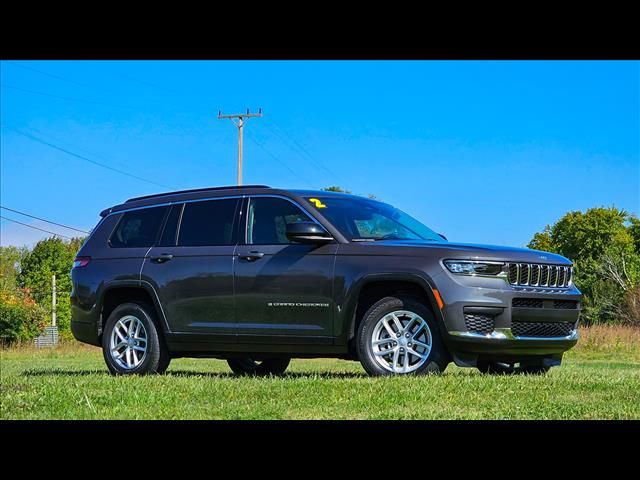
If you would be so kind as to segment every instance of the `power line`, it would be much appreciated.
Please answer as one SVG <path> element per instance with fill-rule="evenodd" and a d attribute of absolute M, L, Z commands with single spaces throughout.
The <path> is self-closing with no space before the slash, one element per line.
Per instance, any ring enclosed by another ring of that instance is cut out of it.
<path fill-rule="evenodd" d="M 289 171 L 293 175 L 306 183 L 304 184 L 310 185 L 310 183 L 303 177 L 298 174 L 286 164 L 270 151 L 256 140 L 253 136 L 249 135 L 248 136 L 253 142 L 281 165 Z"/>
<path fill-rule="evenodd" d="M 6 207 L 0 205 L 0 209 L 7 210 L 25 216 L 45 222 L 82 233 L 89 234 L 89 232 L 84 230 L 79 229 L 62 224 L 48 220 L 16 210 Z"/>
<path fill-rule="evenodd" d="M 28 70 L 53 78 L 74 84 L 80 86 L 88 88 L 93 88 L 90 86 L 82 83 L 63 77 L 50 73 L 41 70 L 33 67 L 29 66 L 13 61 L 6 61 L 10 64 L 17 67 Z"/>
<path fill-rule="evenodd" d="M 16 223 L 27 227 L 51 234 L 55 236 L 66 238 L 70 240 L 73 238 L 60 234 L 47 230 L 27 224 L 22 222 L 5 217 L 1 215 L 0 214 L 0 219 L 1 219 Z"/>
<path fill-rule="evenodd" d="M 301 152 L 315 165 L 319 168 L 323 170 L 335 178 L 339 179 L 340 178 L 337 174 L 317 160 L 313 157 L 309 151 L 290 135 L 278 124 L 272 120 L 268 120 L 265 123 L 274 133 L 279 134 L 268 123 L 272 123 L 274 127 L 276 127 L 298 148 L 299 152 Z"/>
<path fill-rule="evenodd" d="M 117 108 L 132 110 L 141 110 L 143 107 L 121 105 L 90 100 L 69 97 L 37 91 L 22 88 L 11 85 L 1 84 L 0 87 L 3 88 L 10 89 L 27 93 L 44 96 L 58 99 L 68 101 L 78 102 Z"/>
<path fill-rule="evenodd" d="M 38 73 L 42 75 L 83 87 L 95 90 L 94 86 L 51 73 L 33 67 L 9 60 L 7 60 L 8 63 L 16 67 L 18 67 Z M 88 102 L 102 105 L 115 106 L 110 104 L 94 102 L 87 100 L 83 100 L 75 98 L 63 97 L 46 93 L 22 89 L 22 91 L 39 95 L 45 95 L 51 97 L 78 102 Z M 121 75 L 123 77 L 152 87 L 161 88 L 149 82 L 145 82 Z M 100 87 L 97 89 L 102 92 L 105 92 L 110 95 L 114 94 L 119 96 L 118 92 Z M 159 98 L 150 99 L 157 103 L 162 101 Z M 127 106 L 123 106 L 128 109 L 133 108 L 139 109 L 141 107 Z M 176 95 L 176 92 L 165 90 L 167 92 Z M 18 87 L 8 87 L 14 89 L 18 90 Z"/>
<path fill-rule="evenodd" d="M 129 177 L 161 187 L 175 190 L 176 188 L 171 186 L 150 180 L 101 163 L 79 154 L 73 152 L 41 139 L 31 134 L 27 133 L 15 128 L 3 125 L 6 128 L 8 128 L 13 131 L 32 140 L 50 147 L 54 149 L 88 162 L 101 167 L 121 174 Z"/>

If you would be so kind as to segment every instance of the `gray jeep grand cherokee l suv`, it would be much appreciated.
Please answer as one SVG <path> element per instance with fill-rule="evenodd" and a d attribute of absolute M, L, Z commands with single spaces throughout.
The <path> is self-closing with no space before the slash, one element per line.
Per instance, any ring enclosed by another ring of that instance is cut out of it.
<path fill-rule="evenodd" d="M 79 251 L 72 270 L 72 331 L 77 340 L 102 347 L 106 364 L 113 374 L 165 372 L 172 357 L 210 357 L 226 359 L 234 372 L 248 374 L 283 374 L 292 357 L 332 357 L 359 360 L 370 375 L 414 374 L 443 371 L 450 362 L 487 372 L 518 372 L 543 373 L 561 361 L 563 353 L 576 343 L 581 294 L 572 282 L 572 263 L 560 255 L 527 249 L 451 243 L 415 219 L 388 204 L 356 196 L 320 191 L 283 190 L 258 185 L 181 191 L 130 199 L 101 213 L 102 219 Z"/>

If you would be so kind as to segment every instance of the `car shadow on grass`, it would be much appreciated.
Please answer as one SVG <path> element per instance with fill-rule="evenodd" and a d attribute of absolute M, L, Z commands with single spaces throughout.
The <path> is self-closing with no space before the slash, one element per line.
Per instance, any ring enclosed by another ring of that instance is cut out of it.
<path fill-rule="evenodd" d="M 34 377 L 53 376 L 79 376 L 102 375 L 107 375 L 110 373 L 105 370 L 75 370 L 53 369 L 30 369 L 22 372 L 22 376 Z"/>
<path fill-rule="evenodd" d="M 53 369 L 30 369 L 22 372 L 22 376 L 33 377 L 61 376 L 66 377 L 97 376 L 110 376 L 109 372 L 105 370 L 75 370 Z M 288 372 L 280 377 L 274 377 L 287 379 L 306 378 L 337 379 L 362 378 L 368 377 L 365 373 L 351 372 Z M 219 378 L 238 378 L 236 379 L 252 378 L 248 376 L 236 375 L 231 372 L 206 372 L 186 370 L 169 370 L 163 376 L 172 377 L 196 377 Z M 270 377 L 261 377 L 265 379 Z"/>

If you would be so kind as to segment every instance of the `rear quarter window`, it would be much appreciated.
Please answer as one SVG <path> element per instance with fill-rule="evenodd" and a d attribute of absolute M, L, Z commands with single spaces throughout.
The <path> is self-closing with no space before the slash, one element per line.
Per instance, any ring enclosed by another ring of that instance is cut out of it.
<path fill-rule="evenodd" d="M 124 248 L 151 247 L 156 242 L 163 219 L 168 207 L 164 206 L 160 207 L 147 208 L 126 212 L 119 221 L 109 240 L 109 246 L 116 248 Z"/>

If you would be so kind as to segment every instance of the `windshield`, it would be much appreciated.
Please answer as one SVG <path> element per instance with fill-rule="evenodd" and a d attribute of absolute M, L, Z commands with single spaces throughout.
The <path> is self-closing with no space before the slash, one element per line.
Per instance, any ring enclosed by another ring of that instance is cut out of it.
<path fill-rule="evenodd" d="M 407 240 L 423 240 L 441 242 L 445 240 L 438 234 L 407 214 L 392 206 L 378 201 L 362 198 L 342 196 L 320 196 L 304 197 L 307 202 L 324 216 L 346 237 L 351 241 L 372 241 L 388 239 Z"/>

